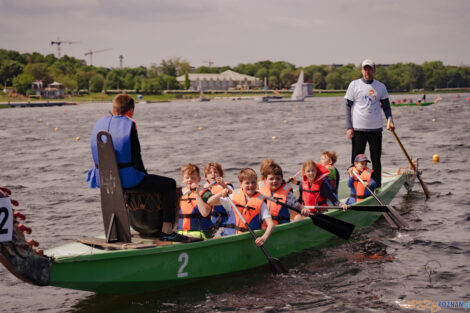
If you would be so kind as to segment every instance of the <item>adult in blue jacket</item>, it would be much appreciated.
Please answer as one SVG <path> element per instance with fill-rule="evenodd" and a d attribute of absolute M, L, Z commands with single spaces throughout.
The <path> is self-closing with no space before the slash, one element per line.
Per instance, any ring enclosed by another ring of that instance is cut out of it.
<path fill-rule="evenodd" d="M 87 183 L 92 188 L 99 188 L 99 177 L 97 147 L 97 141 L 96 137 L 99 131 L 103 130 L 109 132 L 112 137 L 120 174 L 121 182 L 124 189 L 132 189 L 133 191 L 150 192 L 159 192 L 165 194 L 162 198 L 163 224 L 160 240 L 167 241 L 185 241 L 189 238 L 173 232 L 173 224 L 175 220 L 176 208 L 176 183 L 174 179 L 158 175 L 148 174 L 143 164 L 140 151 L 140 145 L 137 132 L 136 124 L 132 119 L 134 112 L 135 105 L 132 97 L 126 94 L 119 94 L 113 100 L 113 115 L 104 117 L 96 123 L 92 132 L 91 145 L 92 154 L 95 164 L 92 169 L 88 172 Z"/>

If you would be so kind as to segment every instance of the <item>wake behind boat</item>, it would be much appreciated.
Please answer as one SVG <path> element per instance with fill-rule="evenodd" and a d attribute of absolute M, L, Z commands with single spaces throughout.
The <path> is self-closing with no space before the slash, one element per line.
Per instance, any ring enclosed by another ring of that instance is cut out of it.
<path fill-rule="evenodd" d="M 216 276 L 245 270 L 265 265 L 267 260 L 254 243 L 249 233 L 234 235 L 203 241 L 184 244 L 163 243 L 153 238 L 143 238 L 136 234 L 132 234 L 130 242 L 108 242 L 104 236 L 93 238 L 86 238 L 45 251 L 43 256 L 34 253 L 25 240 L 17 224 L 13 229 L 13 240 L 0 243 L 0 260 L 11 272 L 24 281 L 41 286 L 47 285 L 73 289 L 93 291 L 99 293 L 137 293 L 166 288 Z M 265 246 L 273 257 L 283 257 L 295 252 L 316 247 L 336 237 L 332 233 L 312 224 L 310 218 L 299 221 L 278 225 Z M 410 190 L 416 176 L 415 171 L 408 169 L 403 172 L 383 178 L 383 187 L 377 197 L 384 203 L 389 204 L 403 185 Z M 379 212 L 358 211 L 351 209 L 346 211 L 338 210 L 330 210 L 324 214 L 355 225 L 354 232 L 373 223 L 383 214 Z M 345 181 L 341 181 L 339 191 L 339 198 L 343 200 L 350 194 Z M 360 206 L 378 204 L 372 196 L 360 202 Z M 256 234 L 262 234 L 264 230 L 256 230 Z"/>

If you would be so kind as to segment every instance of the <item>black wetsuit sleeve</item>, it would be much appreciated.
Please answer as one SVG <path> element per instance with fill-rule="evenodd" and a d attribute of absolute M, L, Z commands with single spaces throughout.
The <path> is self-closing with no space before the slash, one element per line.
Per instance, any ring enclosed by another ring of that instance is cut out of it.
<path fill-rule="evenodd" d="M 137 130 L 135 124 L 132 126 L 131 133 L 131 162 L 133 167 L 138 170 L 147 174 L 147 171 L 145 170 L 141 155 L 140 143 L 139 142 Z"/>
<path fill-rule="evenodd" d="M 386 119 L 392 118 L 392 113 L 389 98 L 384 99 L 380 100 L 381 104 L 382 104 L 382 108 L 384 112 Z"/>
<path fill-rule="evenodd" d="M 303 204 L 304 203 L 302 197 L 302 184 L 299 184 L 299 195 L 298 202 Z"/>
<path fill-rule="evenodd" d="M 351 111 L 353 103 L 354 102 L 346 98 L 346 108 L 345 106 L 346 112 L 346 127 L 347 129 L 351 129 L 353 128 L 352 125 Z"/>
<path fill-rule="evenodd" d="M 327 199 L 331 201 L 334 206 L 338 206 L 341 204 L 333 193 L 327 183 L 322 183 L 320 189 L 320 194 L 322 197 Z"/>

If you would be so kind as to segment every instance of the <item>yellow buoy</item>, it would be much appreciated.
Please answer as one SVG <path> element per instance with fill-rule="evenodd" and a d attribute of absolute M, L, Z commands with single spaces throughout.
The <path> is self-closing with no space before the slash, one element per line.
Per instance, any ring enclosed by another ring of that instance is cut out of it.
<path fill-rule="evenodd" d="M 76 141 L 80 141 L 80 137 L 77 136 L 76 139 Z"/>
<path fill-rule="evenodd" d="M 433 162 L 435 163 L 439 162 L 439 155 L 438 154 L 434 154 L 433 157 Z"/>
<path fill-rule="evenodd" d="M 201 125 L 198 129 L 198 130 L 202 130 L 203 128 Z"/>
<path fill-rule="evenodd" d="M 57 131 L 60 129 L 57 127 L 55 127 L 54 130 Z"/>
<path fill-rule="evenodd" d="M 272 136 L 272 139 L 273 141 L 278 139 L 277 138 L 276 136 Z"/>
<path fill-rule="evenodd" d="M 287 124 L 288 121 L 286 120 L 282 121 L 285 123 L 283 124 Z"/>

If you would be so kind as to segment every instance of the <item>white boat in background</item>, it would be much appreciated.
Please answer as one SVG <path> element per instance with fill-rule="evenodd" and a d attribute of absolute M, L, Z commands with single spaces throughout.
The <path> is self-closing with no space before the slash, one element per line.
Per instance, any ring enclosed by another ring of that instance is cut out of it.
<path fill-rule="evenodd" d="M 295 102 L 304 101 L 304 100 L 307 95 L 305 88 L 303 88 L 304 82 L 304 74 L 303 70 L 301 70 L 296 84 L 294 90 L 290 99 L 283 98 L 282 96 L 266 96 L 262 98 L 260 102 L 267 102 L 271 103 L 276 102 Z"/>

